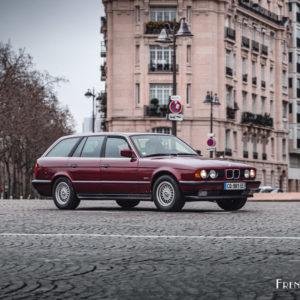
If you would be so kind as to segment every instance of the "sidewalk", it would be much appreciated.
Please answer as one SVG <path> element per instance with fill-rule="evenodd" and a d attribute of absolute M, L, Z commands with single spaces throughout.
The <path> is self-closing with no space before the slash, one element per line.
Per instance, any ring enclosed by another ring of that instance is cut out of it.
<path fill-rule="evenodd" d="M 261 202 L 259 201 L 266 202 L 300 202 L 300 193 L 255 193 L 253 197 L 249 198 L 248 197 L 248 201 L 252 201 Z"/>

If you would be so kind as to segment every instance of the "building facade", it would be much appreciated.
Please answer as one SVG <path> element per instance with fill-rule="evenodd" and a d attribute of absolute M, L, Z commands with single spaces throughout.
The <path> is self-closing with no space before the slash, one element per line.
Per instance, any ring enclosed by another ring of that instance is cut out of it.
<path fill-rule="evenodd" d="M 289 77 L 288 81 L 289 95 L 289 112 L 288 116 L 289 126 L 289 139 L 288 143 L 289 149 L 289 167 L 288 171 L 289 185 L 289 191 L 300 191 L 300 1 L 294 1 L 289 2 L 288 8 L 292 34 L 289 43 Z"/>
<path fill-rule="evenodd" d="M 209 157 L 206 144 L 207 136 L 210 130 L 210 105 L 203 103 L 208 90 L 217 93 L 221 106 L 214 106 L 213 131 L 215 135 L 217 151 L 224 152 L 224 159 L 253 164 L 258 170 L 258 179 L 265 185 L 287 189 L 288 177 L 288 100 L 288 54 L 287 41 L 290 34 L 290 27 L 286 17 L 288 8 L 286 1 L 211 0 L 103 0 L 106 16 L 102 20 L 101 31 L 104 35 L 106 50 L 106 63 L 101 67 L 102 73 L 101 78 L 106 81 L 107 103 L 106 128 L 110 131 L 171 132 L 171 122 L 166 120 L 165 115 L 169 97 L 172 93 L 172 47 L 162 47 L 155 42 L 164 23 L 185 17 L 193 37 L 177 38 L 177 94 L 181 96 L 184 112 L 184 121 L 177 123 L 177 136 L 201 151 L 204 156 Z"/>

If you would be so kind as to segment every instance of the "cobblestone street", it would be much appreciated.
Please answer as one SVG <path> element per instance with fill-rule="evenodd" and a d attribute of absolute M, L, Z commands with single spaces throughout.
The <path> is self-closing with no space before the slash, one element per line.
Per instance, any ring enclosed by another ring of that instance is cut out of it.
<path fill-rule="evenodd" d="M 142 203 L 136 208 L 129 211 L 122 210 L 112 201 L 83 201 L 76 211 L 59 211 L 50 200 L 0 200 L 0 299 L 79 299 L 83 298 L 98 299 L 260 299 L 300 299 L 300 289 L 276 289 L 276 279 L 289 282 L 300 282 L 300 228 L 299 224 L 300 204 L 296 202 L 282 203 L 269 203 L 249 202 L 240 212 L 224 212 L 212 203 L 188 203 L 180 213 L 162 213 L 157 211 L 152 203 Z"/>

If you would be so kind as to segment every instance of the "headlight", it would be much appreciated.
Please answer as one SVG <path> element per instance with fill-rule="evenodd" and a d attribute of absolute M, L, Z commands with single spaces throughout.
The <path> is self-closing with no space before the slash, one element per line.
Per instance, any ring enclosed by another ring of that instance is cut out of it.
<path fill-rule="evenodd" d="M 217 176 L 217 174 L 215 170 L 210 170 L 209 175 L 211 179 L 215 179 Z"/>
<path fill-rule="evenodd" d="M 195 178 L 202 179 L 206 179 L 208 176 L 208 174 L 206 170 L 199 170 L 195 172 Z"/>
<path fill-rule="evenodd" d="M 251 178 L 255 178 L 256 174 L 255 170 L 253 169 L 251 169 L 250 172 L 250 176 Z"/>
<path fill-rule="evenodd" d="M 250 174 L 249 170 L 244 170 L 244 176 L 245 178 L 249 178 Z"/>

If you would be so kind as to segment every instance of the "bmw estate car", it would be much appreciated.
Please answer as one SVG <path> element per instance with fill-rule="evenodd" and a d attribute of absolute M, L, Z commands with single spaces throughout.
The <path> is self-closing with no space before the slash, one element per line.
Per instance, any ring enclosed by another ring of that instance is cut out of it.
<path fill-rule="evenodd" d="M 75 209 L 79 205 L 81 200 L 115 200 L 120 207 L 128 209 L 137 206 L 140 201 L 153 201 L 159 211 L 181 211 L 186 201 L 209 201 L 216 202 L 219 207 L 225 210 L 237 210 L 243 207 L 248 199 L 259 186 L 260 182 L 256 180 L 256 169 L 249 165 L 231 162 L 223 160 L 205 159 L 201 156 L 187 144 L 175 136 L 165 134 L 145 133 L 99 133 L 95 134 L 66 136 L 59 139 L 38 159 L 35 168 L 35 179 L 31 182 L 41 196 L 52 196 L 55 204 L 60 209 Z"/>

